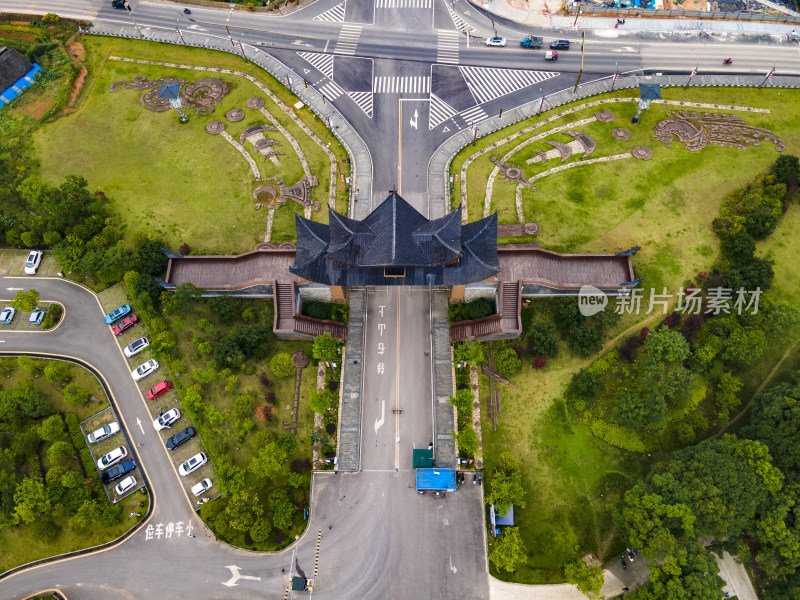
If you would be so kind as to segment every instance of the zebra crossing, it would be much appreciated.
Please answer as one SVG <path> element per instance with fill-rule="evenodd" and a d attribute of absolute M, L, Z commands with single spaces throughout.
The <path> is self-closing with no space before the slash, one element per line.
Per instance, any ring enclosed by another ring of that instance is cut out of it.
<path fill-rule="evenodd" d="M 344 24 L 340 32 L 335 48 L 334 53 L 339 54 L 354 55 L 363 27 L 362 25 Z"/>
<path fill-rule="evenodd" d="M 336 5 L 330 9 L 314 17 L 312 20 L 330 22 L 343 22 L 345 15 L 345 8 L 346 0 Z"/>
<path fill-rule="evenodd" d="M 428 9 L 433 7 L 433 0 L 376 0 L 375 8 L 407 8 Z"/>
<path fill-rule="evenodd" d="M 454 11 L 452 7 L 445 2 L 445 4 L 452 20 L 457 30 L 461 32 L 477 33 L 478 30 L 467 23 Z"/>
<path fill-rule="evenodd" d="M 459 35 L 458 31 L 450 30 L 438 30 L 437 53 L 437 63 L 458 64 L 459 56 Z"/>
<path fill-rule="evenodd" d="M 465 67 L 459 67 L 468 87 L 479 104 L 484 103 L 504 95 L 520 90 L 524 88 L 558 76 L 560 73 L 482 67 Z"/>
<path fill-rule="evenodd" d="M 478 123 L 481 121 L 488 119 L 488 116 L 480 106 L 476 106 L 462 112 L 458 114 L 465 122 L 468 125 L 473 125 Z"/>
<path fill-rule="evenodd" d="M 333 74 L 334 55 L 308 52 L 298 52 L 298 55 L 305 60 L 324 75 L 324 76 L 332 80 Z"/>
<path fill-rule="evenodd" d="M 340 96 L 345 93 L 343 89 L 334 82 L 330 81 L 321 86 L 319 90 L 322 95 L 329 100 L 334 100 Z"/>
<path fill-rule="evenodd" d="M 353 101 L 369 118 L 373 118 L 373 93 L 368 91 L 364 91 L 360 92 L 347 92 L 348 95 Z"/>
<path fill-rule="evenodd" d="M 457 111 L 433 93 L 430 93 L 430 99 L 429 122 L 429 131 L 437 127 L 443 122 L 455 115 Z"/>
<path fill-rule="evenodd" d="M 430 83 L 432 79 L 428 76 L 381 76 L 373 78 L 373 93 L 388 94 L 428 94 L 431 88 Z"/>

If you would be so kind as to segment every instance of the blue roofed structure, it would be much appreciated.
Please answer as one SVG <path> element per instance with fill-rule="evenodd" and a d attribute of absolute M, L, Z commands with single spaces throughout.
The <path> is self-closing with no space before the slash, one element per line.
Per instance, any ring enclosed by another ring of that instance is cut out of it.
<path fill-rule="evenodd" d="M 38 64 L 30 63 L 27 59 L 14 49 L 3 46 L 0 50 L 0 109 L 9 104 L 18 97 L 29 87 L 35 83 L 35 77 L 37 73 L 44 70 Z"/>
<path fill-rule="evenodd" d="M 416 469 L 416 487 L 418 491 L 456 491 L 457 487 L 456 480 L 456 469 L 422 468 Z"/>

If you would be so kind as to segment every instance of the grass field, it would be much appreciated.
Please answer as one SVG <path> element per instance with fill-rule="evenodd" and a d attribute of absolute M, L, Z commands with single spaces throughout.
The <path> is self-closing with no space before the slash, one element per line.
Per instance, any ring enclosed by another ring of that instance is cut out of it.
<path fill-rule="evenodd" d="M 617 117 L 609 124 L 595 122 L 575 129 L 591 134 L 599 144 L 591 159 L 626 152 L 638 144 L 652 148 L 654 155 L 648 162 L 631 159 L 575 167 L 534 181 L 537 191 L 522 189 L 523 210 L 526 221 L 539 221 L 541 234 L 536 238 L 545 248 L 569 252 L 614 252 L 639 244 L 643 248 L 634 258 L 635 273 L 644 277 L 646 287 L 675 289 L 697 272 L 707 270 L 719 246 L 709 226 L 726 194 L 752 180 L 757 174 L 766 172 L 779 154 L 771 142 L 744 150 L 710 145 L 697 152 L 689 152 L 675 139 L 669 148 L 653 137 L 653 126 L 678 107 L 652 104 L 637 126 L 629 123 L 637 108 L 632 102 L 607 105 Z M 769 114 L 738 112 L 746 124 L 770 129 L 784 141 L 787 153 L 800 153 L 800 92 L 790 90 L 669 89 L 662 90 L 664 99 L 750 106 L 771 109 Z M 494 167 L 489 157 L 500 158 L 524 140 L 549 129 L 589 117 L 603 106 L 580 110 L 507 143 L 476 159 L 467 170 L 468 210 L 471 221 L 482 216 L 488 176 Z M 498 210 L 500 222 L 517 222 L 514 185 L 497 176 L 494 184 L 492 210 Z M 459 174 L 464 160 L 476 151 L 536 122 L 534 118 L 492 134 L 461 151 L 452 162 L 451 175 Z M 560 164 L 556 159 L 543 164 L 526 165 L 534 150 L 546 151 L 553 148 L 541 140 L 522 149 L 507 162 L 521 166 L 528 177 Z M 611 129 L 625 126 L 633 135 L 629 141 L 619 142 L 611 136 Z M 453 187 L 452 202 L 460 202 L 462 180 Z M 544 138 L 566 143 L 573 139 L 562 133 Z M 630 90 L 604 96 L 629 97 Z M 569 107 L 560 107 L 541 116 L 546 117 Z M 571 156 L 568 164 L 582 159 L 582 154 Z"/>
<path fill-rule="evenodd" d="M 58 517 L 53 520 L 62 528 L 57 541 L 51 542 L 30 535 L 28 526 L 8 527 L 0 528 L 0 574 L 10 568 L 42 558 L 93 546 L 115 539 L 133 526 L 138 520 L 127 516 L 133 508 L 132 501 L 137 499 L 140 505 L 135 509 L 142 514 L 146 513 L 148 497 L 141 494 L 134 494 L 124 499 L 123 520 L 113 528 L 98 527 L 89 535 L 76 534 L 69 526 L 67 517 Z M 96 377 L 81 367 L 68 363 L 67 372 L 70 381 L 87 389 L 98 400 L 82 405 L 74 405 L 65 401 L 60 388 L 46 381 L 41 372 L 49 361 L 34 358 L 37 364 L 37 386 L 58 413 L 76 412 L 80 421 L 109 406 L 108 400 Z M 16 364 L 16 358 L 0 358 L 0 389 L 12 389 L 31 375 Z M 40 458 L 45 469 L 49 467 L 43 444 L 40 450 Z M 79 469 L 77 458 L 71 467 Z"/>
<path fill-rule="evenodd" d="M 252 197 L 253 175 L 247 162 L 222 136 L 207 134 L 204 127 L 212 120 L 222 120 L 234 140 L 246 126 L 267 121 L 259 112 L 245 107 L 247 98 L 257 95 L 266 98 L 266 108 L 299 143 L 319 184 L 312 189 L 312 199 L 321 203 L 322 211 L 313 213 L 314 220 L 326 220 L 331 163 L 323 151 L 292 120 L 251 82 L 238 76 L 108 60 L 111 55 L 161 61 L 165 55 L 159 45 L 91 37 L 84 40 L 89 76 L 79 98 L 80 110 L 41 128 L 33 137 L 43 177 L 54 184 L 70 173 L 81 173 L 90 183 L 91 189 L 101 189 L 108 195 L 129 239 L 137 230 L 159 234 L 172 250 L 187 242 L 194 252 L 233 253 L 248 251 L 265 238 L 267 209 L 257 211 Z M 226 80 L 233 90 L 209 116 L 199 116 L 188 108 L 189 122 L 181 126 L 174 110 L 154 112 L 141 107 L 139 97 L 145 92 L 125 88 L 113 94 L 107 90 L 114 81 L 129 81 L 138 74 L 152 79 L 171 76 L 193 81 L 209 76 Z M 292 96 L 280 84 L 257 68 L 227 54 L 170 46 L 170 61 L 180 64 L 219 66 L 250 73 L 270 87 L 284 102 L 293 104 Z M 290 186 L 304 175 L 295 151 L 278 131 L 271 131 L 267 136 L 280 142 L 280 167 L 255 157 L 262 178 L 276 176 Z M 272 238 L 278 241 L 294 240 L 293 212 L 301 206 L 291 201 L 278 210 Z M 341 160 L 347 155 L 323 125 L 305 109 L 298 114 Z M 242 108 L 247 118 L 237 123 L 226 122 L 223 115 L 232 108 Z M 337 182 L 338 209 L 346 212 L 345 184 Z"/>

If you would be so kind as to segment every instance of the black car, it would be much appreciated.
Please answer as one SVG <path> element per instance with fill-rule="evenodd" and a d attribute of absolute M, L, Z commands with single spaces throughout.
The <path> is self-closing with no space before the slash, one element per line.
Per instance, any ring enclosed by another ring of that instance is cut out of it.
<path fill-rule="evenodd" d="M 167 449 L 173 450 L 192 438 L 196 436 L 196 429 L 193 427 L 187 427 L 187 428 L 177 433 L 168 439 L 167 438 L 166 445 Z"/>
<path fill-rule="evenodd" d="M 550 48 L 558 50 L 569 50 L 570 46 L 570 42 L 567 40 L 555 40 L 550 43 Z"/>
<path fill-rule="evenodd" d="M 129 459 L 117 464 L 101 474 L 101 480 L 103 484 L 107 484 L 134 470 L 136 467 L 135 460 Z"/>
<path fill-rule="evenodd" d="M 126 7 L 126 0 L 112 0 L 112 7 L 116 9 L 125 9 Z"/>

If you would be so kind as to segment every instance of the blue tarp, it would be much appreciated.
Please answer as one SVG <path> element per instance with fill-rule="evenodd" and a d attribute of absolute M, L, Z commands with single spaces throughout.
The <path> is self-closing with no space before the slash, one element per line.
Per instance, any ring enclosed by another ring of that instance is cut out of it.
<path fill-rule="evenodd" d="M 32 69 L 6 90 L 0 93 L 0 108 L 1 108 L 10 103 L 20 95 L 26 89 L 32 85 L 35 81 L 35 75 L 39 72 L 44 70 L 37 64 L 35 62 Z"/>
<path fill-rule="evenodd" d="M 455 469 L 419 468 L 416 470 L 417 476 L 416 487 L 418 491 L 456 491 L 457 487 L 456 482 L 456 473 Z"/>
<path fill-rule="evenodd" d="M 505 515 L 496 515 L 495 520 L 495 524 L 498 526 L 514 526 L 514 508 L 512 504 Z"/>

